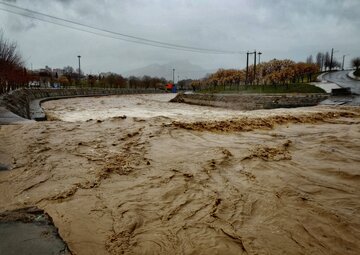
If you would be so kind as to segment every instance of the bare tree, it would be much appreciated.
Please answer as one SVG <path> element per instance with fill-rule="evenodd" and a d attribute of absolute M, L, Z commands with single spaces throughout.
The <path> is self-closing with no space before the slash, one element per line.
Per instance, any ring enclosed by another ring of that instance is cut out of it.
<path fill-rule="evenodd" d="M 331 62 L 331 58 L 329 52 L 326 52 L 325 55 L 325 59 L 324 63 L 325 71 L 326 71 L 328 67 L 330 69 Z"/>
<path fill-rule="evenodd" d="M 308 64 L 312 64 L 313 62 L 313 57 L 311 54 L 308 58 L 307 56 L 306 63 Z"/>
<path fill-rule="evenodd" d="M 358 70 L 360 66 L 360 57 L 355 57 L 357 58 L 353 58 L 351 61 L 353 67 L 357 69 L 355 70 Z"/>
<path fill-rule="evenodd" d="M 26 80 L 27 74 L 26 70 L 23 66 L 22 58 L 21 57 L 17 50 L 17 44 L 14 42 L 10 42 L 9 40 L 5 39 L 3 31 L 0 30 L 0 93 L 4 93 L 17 88 L 26 84 Z"/>
<path fill-rule="evenodd" d="M 74 80 L 75 81 L 78 76 L 77 72 L 76 74 L 73 67 L 69 66 L 65 66 L 63 69 L 63 75 L 67 78 L 68 82 L 67 84 L 72 85 Z"/>
<path fill-rule="evenodd" d="M 323 69 L 324 64 L 325 60 L 324 62 L 325 58 L 325 55 L 323 53 L 319 52 L 318 52 L 316 56 L 316 63 L 319 67 L 321 72 Z"/>

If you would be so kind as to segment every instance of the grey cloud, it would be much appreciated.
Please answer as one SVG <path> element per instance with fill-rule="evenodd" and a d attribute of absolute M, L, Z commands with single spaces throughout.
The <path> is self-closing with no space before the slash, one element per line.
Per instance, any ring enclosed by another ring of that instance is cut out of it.
<path fill-rule="evenodd" d="M 66 4 L 68 4 L 74 1 L 72 0 L 56 0 L 56 1 Z"/>
<path fill-rule="evenodd" d="M 11 22 L 8 22 L 9 26 L 9 29 L 15 32 L 22 32 L 27 31 L 36 27 L 35 23 L 33 21 L 29 20 L 25 21 L 22 19 L 18 17 L 14 17 L 16 18 L 12 18 Z"/>
<path fill-rule="evenodd" d="M 298 61 L 303 60 L 310 54 L 315 54 L 319 50 L 329 50 L 333 47 L 338 50 L 338 55 L 344 54 L 359 55 L 360 36 L 358 32 L 360 17 L 357 13 L 360 8 L 360 0 L 330 0 L 286 0 L 199 0 L 195 1 L 155 0 L 101 0 L 97 1 L 79 0 L 17 0 L 17 5 L 67 19 L 118 32 L 166 42 L 198 47 L 242 51 L 257 49 L 263 51 L 262 60 L 276 58 L 290 58 Z M 9 30 L 8 35 L 19 44 L 24 55 L 31 56 L 34 66 L 46 64 L 52 66 L 76 65 L 76 55 L 81 53 L 85 70 L 121 72 L 155 63 L 163 64 L 169 62 L 185 59 L 206 69 L 215 69 L 219 67 L 239 68 L 245 65 L 245 55 L 208 55 L 162 49 L 105 38 L 29 19 L 7 14 L 0 16 L 0 24 L 6 24 L 5 30 Z M 32 48 L 28 45 L 38 45 Z"/>

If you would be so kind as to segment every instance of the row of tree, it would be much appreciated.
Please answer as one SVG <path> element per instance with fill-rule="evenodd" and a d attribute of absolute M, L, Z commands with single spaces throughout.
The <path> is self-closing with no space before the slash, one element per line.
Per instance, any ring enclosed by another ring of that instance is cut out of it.
<path fill-rule="evenodd" d="M 322 71 L 326 71 L 331 70 L 342 67 L 340 62 L 335 58 L 331 58 L 331 54 L 328 52 L 322 53 L 324 52 L 318 52 L 316 56 L 315 62 L 312 55 L 308 56 L 306 60 L 306 63 L 311 64 L 316 63 L 319 67 L 321 72 Z"/>
<path fill-rule="evenodd" d="M 322 71 L 326 71 L 336 69 L 344 69 L 344 67 L 335 57 L 331 58 L 331 54 L 328 52 L 322 53 L 324 52 L 318 52 L 316 56 L 315 62 L 312 55 L 308 56 L 306 60 L 306 63 L 311 64 L 316 63 L 319 67 L 321 72 Z M 357 69 L 358 71 L 360 64 L 360 58 L 356 57 L 351 60 L 351 66 Z"/>
<path fill-rule="evenodd" d="M 30 71 L 25 68 L 23 60 L 17 49 L 17 45 L 15 42 L 11 42 L 4 37 L 4 33 L 0 30 L 0 94 L 6 93 L 10 91 L 21 87 L 36 86 L 46 86 L 63 87 L 78 86 L 116 88 L 165 88 L 165 86 L 168 82 L 165 78 L 151 77 L 150 76 L 136 77 L 132 76 L 127 79 L 120 75 L 112 73 L 105 75 L 85 75 L 79 72 L 70 66 L 64 67 L 61 71 L 61 75 L 48 68 L 42 69 L 38 71 Z"/>
<path fill-rule="evenodd" d="M 63 74 L 59 76 L 50 72 L 40 72 L 33 75 L 33 81 L 37 84 L 47 84 L 50 86 L 56 87 L 56 85 L 65 88 L 76 86 L 87 87 L 116 88 L 164 88 L 167 82 L 165 78 L 152 77 L 148 76 L 139 77 L 131 76 L 128 78 L 122 77 L 124 76 L 118 74 L 112 73 L 105 75 L 80 75 L 80 80 L 78 72 L 73 72 L 71 67 L 65 67 Z"/>
<path fill-rule="evenodd" d="M 168 81 L 164 78 L 152 77 L 146 75 L 142 77 L 129 76 L 129 78 L 125 78 L 121 75 L 113 73 L 105 76 L 100 75 L 98 76 L 93 76 L 89 75 L 87 80 L 91 80 L 90 86 L 105 87 L 116 88 L 130 88 L 132 89 L 143 88 L 147 89 L 152 88 L 156 89 L 157 88 L 164 88 Z"/>
<path fill-rule="evenodd" d="M 31 77 L 24 66 L 21 56 L 17 50 L 17 46 L 15 42 L 11 42 L 5 39 L 2 31 L 0 31 L 0 94 L 4 93 L 17 88 L 27 86 L 27 85 L 31 79 Z"/>
<path fill-rule="evenodd" d="M 305 63 L 301 62 L 297 63 L 291 60 L 279 60 L 275 59 L 268 62 L 263 62 L 257 65 L 255 71 L 253 65 L 249 66 L 247 75 L 246 73 L 246 69 L 238 70 L 232 69 L 224 70 L 226 69 L 221 69 L 202 80 L 197 80 L 192 82 L 191 86 L 195 89 L 199 88 L 203 89 L 208 88 L 215 88 L 219 86 L 233 86 L 249 84 L 261 84 L 265 85 L 270 84 L 288 84 L 293 83 L 308 82 L 312 80 L 313 74 L 319 73 L 319 66 L 312 63 Z"/>
<path fill-rule="evenodd" d="M 168 81 L 163 78 L 152 77 L 148 76 L 138 77 L 133 76 L 126 78 L 118 74 L 96 75 L 91 75 L 85 76 L 69 66 L 64 68 L 59 76 L 50 69 L 44 69 L 37 72 L 30 72 L 26 69 L 19 53 L 15 42 L 11 42 L 5 39 L 2 31 L 0 31 L 0 94 L 5 93 L 20 87 L 26 87 L 30 84 L 44 84 L 57 85 L 62 87 L 77 86 L 102 87 L 119 88 L 164 88 Z M 319 52 L 316 56 L 315 62 L 312 56 L 308 57 L 306 63 L 302 62 L 296 63 L 290 60 L 273 60 L 261 63 L 256 66 L 250 66 L 247 73 L 245 69 L 239 70 L 232 69 L 228 70 L 221 69 L 202 80 L 184 80 L 179 82 L 179 87 L 185 89 L 190 87 L 194 88 L 200 88 L 246 84 L 286 84 L 304 82 L 308 82 L 312 80 L 313 75 L 320 71 L 324 71 L 338 67 L 340 67 L 340 63 L 335 59 L 331 59 L 329 52 L 323 53 Z M 358 70 L 360 66 L 360 57 L 352 59 L 352 65 Z"/>

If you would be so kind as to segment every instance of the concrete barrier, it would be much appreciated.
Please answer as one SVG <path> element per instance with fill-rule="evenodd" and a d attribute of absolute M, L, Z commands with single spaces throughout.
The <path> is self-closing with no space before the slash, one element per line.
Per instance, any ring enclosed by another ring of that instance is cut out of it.
<path fill-rule="evenodd" d="M 175 102 L 199 105 L 220 107 L 240 110 L 272 109 L 277 108 L 288 108 L 309 106 L 313 106 L 318 104 L 330 96 L 326 94 L 317 94 L 312 94 L 234 94 L 179 94 L 173 99 L 170 101 Z"/>
<path fill-rule="evenodd" d="M 67 98 L 76 97 L 82 97 L 101 96 L 114 95 L 137 94 L 159 93 L 163 93 L 163 90 L 151 89 L 103 89 L 99 88 L 85 89 L 75 88 L 73 89 L 19 89 L 11 92 L 2 96 L 2 105 L 11 112 L 16 114 L 22 117 L 27 119 L 40 120 L 45 120 L 45 114 L 43 110 L 40 105 L 42 101 Z"/>

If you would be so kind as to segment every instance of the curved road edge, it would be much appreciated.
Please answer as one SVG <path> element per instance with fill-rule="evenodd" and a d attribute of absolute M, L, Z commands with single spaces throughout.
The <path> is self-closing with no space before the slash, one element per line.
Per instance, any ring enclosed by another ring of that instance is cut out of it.
<path fill-rule="evenodd" d="M 355 71 L 350 71 L 347 75 L 348 77 L 354 80 L 360 81 L 360 77 L 356 77 L 354 74 Z"/>
<path fill-rule="evenodd" d="M 344 88 L 350 88 L 352 93 L 355 94 L 360 95 L 360 81 L 352 79 L 348 77 L 348 72 L 350 71 L 346 70 L 348 71 L 338 71 L 330 72 L 323 74 L 321 78 L 329 82 L 334 83 Z"/>

